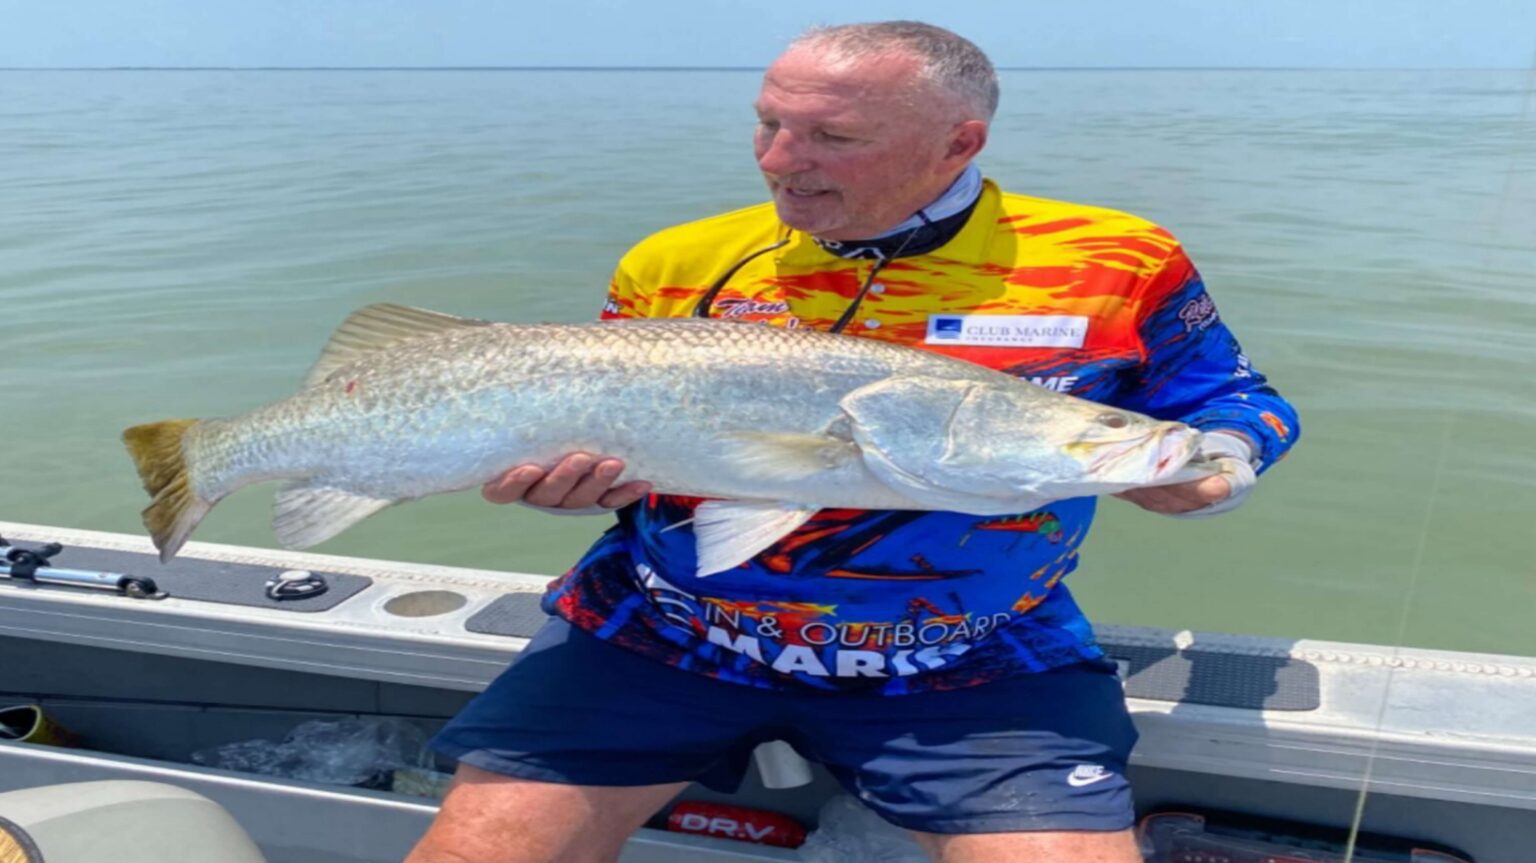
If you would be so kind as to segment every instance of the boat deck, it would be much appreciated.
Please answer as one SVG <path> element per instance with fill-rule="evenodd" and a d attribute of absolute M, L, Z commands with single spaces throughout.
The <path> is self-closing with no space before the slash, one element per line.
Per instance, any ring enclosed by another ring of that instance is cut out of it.
<path fill-rule="evenodd" d="M 0 646 L 10 658 L 0 676 L 0 699 L 29 695 L 56 702 L 68 718 L 119 742 L 93 753 L 13 744 L 0 745 L 0 789 L 83 778 L 171 778 L 209 794 L 243 817 L 305 819 L 299 803 L 323 799 L 352 814 L 370 849 L 407 847 L 435 812 L 433 802 L 384 792 L 278 783 L 185 764 L 184 754 L 210 734 L 234 741 L 298 716 L 370 713 L 413 716 L 430 730 L 504 669 L 542 619 L 536 603 L 548 577 L 189 542 L 175 578 L 160 569 L 143 537 L 0 522 L 0 535 L 21 546 L 57 541 L 106 567 L 154 577 L 171 595 L 162 599 L 135 599 L 102 590 L 0 580 Z M 1143 739 L 1133 758 L 1133 781 L 1143 806 L 1208 804 L 1334 823 L 1352 818 L 1356 791 L 1369 782 L 1371 830 L 1410 834 L 1464 848 L 1482 863 L 1497 861 L 1517 842 L 1536 843 L 1536 659 L 1104 625 L 1098 635 L 1124 671 L 1129 703 Z M 790 852 L 644 830 L 625 860 L 795 859 Z M 734 800 L 809 817 L 835 788 L 819 769 L 811 787 L 789 790 L 765 789 L 756 776 Z M 323 597 L 269 601 L 260 586 L 281 572 L 323 573 L 332 586 Z M 282 850 L 283 830 L 252 830 L 276 860 L 377 860 L 347 845 Z M 200 577 L 223 582 L 224 595 L 186 588 Z M 1481 856 L 1464 835 L 1475 827 L 1485 837 Z M 170 740 L 165 722 L 183 723 L 184 739 Z M 60 554 L 58 566 L 84 564 Z M 1454 813 L 1455 828 L 1439 826 Z"/>

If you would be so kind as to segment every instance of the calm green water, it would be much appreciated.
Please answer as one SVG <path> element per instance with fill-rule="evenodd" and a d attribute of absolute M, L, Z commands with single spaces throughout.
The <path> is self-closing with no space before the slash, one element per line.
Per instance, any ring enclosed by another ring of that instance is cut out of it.
<path fill-rule="evenodd" d="M 1529 74 L 1488 72 L 1021 72 L 1004 74 L 1004 105 L 982 168 L 1011 189 L 1132 210 L 1165 223 L 1185 240 L 1250 356 L 1302 410 L 1306 439 L 1239 513 L 1204 523 L 1173 522 L 1110 500 L 1072 586 L 1098 621 L 1388 643 L 1417 645 L 1536 655 L 1536 385 L 1536 127 Z M 0 418 L 0 519 L 136 532 L 143 495 L 116 438 L 123 427 L 157 418 L 230 414 L 292 392 L 333 326 L 357 305 L 389 300 L 507 321 L 576 321 L 595 315 L 612 265 L 628 244 L 664 225 L 761 200 L 748 144 L 755 73 L 704 72 L 36 73 L 0 73 Z M 319 549 L 344 554 L 550 573 L 560 572 L 607 522 L 490 506 L 468 492 L 389 510 Z M 258 487 L 221 504 L 196 538 L 268 546 L 270 488 Z"/>

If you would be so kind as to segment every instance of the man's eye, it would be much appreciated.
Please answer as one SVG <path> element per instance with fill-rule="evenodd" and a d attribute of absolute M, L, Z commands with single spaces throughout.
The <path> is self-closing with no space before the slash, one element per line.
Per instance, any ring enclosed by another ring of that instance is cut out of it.
<path fill-rule="evenodd" d="M 777 121 L 765 120 L 760 119 L 758 124 L 761 129 L 768 131 L 776 131 L 780 125 Z"/>
<path fill-rule="evenodd" d="M 854 141 L 855 139 L 845 136 L 827 132 L 818 132 L 817 136 L 820 140 L 831 143 L 846 143 Z"/>

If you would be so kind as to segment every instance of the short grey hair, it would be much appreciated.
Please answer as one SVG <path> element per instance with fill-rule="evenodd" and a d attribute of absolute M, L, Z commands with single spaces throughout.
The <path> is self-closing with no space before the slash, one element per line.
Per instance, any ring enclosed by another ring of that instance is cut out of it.
<path fill-rule="evenodd" d="M 920 61 L 919 78 L 961 101 L 979 119 L 991 121 L 999 101 L 999 88 L 995 69 L 985 54 L 972 42 L 948 30 L 922 22 L 899 20 L 895 21 L 850 24 L 812 28 L 791 42 L 789 49 L 803 48 L 824 52 L 837 60 L 852 62 L 864 57 L 896 51 L 912 54 Z"/>

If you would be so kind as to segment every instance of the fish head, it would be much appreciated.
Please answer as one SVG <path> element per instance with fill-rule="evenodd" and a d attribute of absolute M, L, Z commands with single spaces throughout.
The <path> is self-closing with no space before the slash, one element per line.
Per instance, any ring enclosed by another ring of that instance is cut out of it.
<path fill-rule="evenodd" d="M 1060 450 L 1072 463 L 1085 494 L 1106 493 L 1137 487 L 1163 485 L 1203 476 L 1196 461 L 1202 435 L 1199 431 L 1183 423 L 1159 420 L 1133 412 L 1089 403 L 1075 433 L 1060 444 Z"/>
<path fill-rule="evenodd" d="M 994 379 L 904 379 L 873 384 L 845 398 L 841 404 L 852 420 L 852 434 L 872 472 L 907 495 L 931 506 L 975 513 L 1021 513 L 1055 500 L 1119 492 L 1132 488 L 1199 478 L 1189 471 L 1200 445 L 1200 433 L 1188 426 L 1058 393 L 1001 375 Z"/>
<path fill-rule="evenodd" d="M 1044 394 L 1018 390 L 973 391 L 950 419 L 947 451 L 940 460 L 947 468 L 979 475 L 991 464 L 986 494 L 1056 499 L 1112 493 L 1138 487 L 1168 484 L 1203 477 L 1197 458 L 1202 433 L 1183 423 L 1160 420 L 1132 411 L 1055 393 Z"/>

